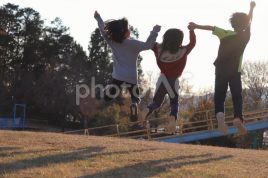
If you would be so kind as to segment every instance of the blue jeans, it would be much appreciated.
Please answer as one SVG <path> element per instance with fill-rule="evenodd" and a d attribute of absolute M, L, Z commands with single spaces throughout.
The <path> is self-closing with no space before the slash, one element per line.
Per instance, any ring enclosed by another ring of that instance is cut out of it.
<path fill-rule="evenodd" d="M 232 98 L 234 109 L 234 117 L 240 117 L 243 121 L 243 107 L 242 90 L 241 77 L 241 73 L 238 73 L 238 72 L 230 77 L 228 77 L 228 78 L 221 74 L 217 74 L 216 72 L 215 85 L 214 103 L 215 105 L 215 115 L 219 112 L 223 112 L 224 114 L 224 106 L 226 95 L 228 89 L 228 85 L 229 85 L 232 96 Z"/>
<path fill-rule="evenodd" d="M 157 109 L 160 108 L 165 98 L 166 94 L 168 94 L 170 99 L 170 107 L 171 109 L 170 116 L 174 116 L 177 119 L 179 103 L 178 102 L 178 95 L 179 83 L 178 79 L 168 78 L 164 77 L 166 76 L 161 75 L 158 80 L 156 87 L 157 87 L 156 90 L 154 98 L 153 97 L 153 102 L 148 105 L 147 108 L 149 109 L 149 113 L 148 116 L 150 114 Z"/>

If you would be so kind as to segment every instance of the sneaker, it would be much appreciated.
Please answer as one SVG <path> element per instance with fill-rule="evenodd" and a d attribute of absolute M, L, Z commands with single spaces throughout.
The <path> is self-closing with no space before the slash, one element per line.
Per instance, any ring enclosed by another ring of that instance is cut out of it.
<path fill-rule="evenodd" d="M 176 132 L 176 120 L 174 116 L 170 116 L 169 119 L 170 119 L 167 129 L 168 127 L 168 132 L 166 133 L 171 134 L 175 132 Z"/>
<path fill-rule="evenodd" d="M 237 116 L 237 118 L 236 116 L 233 122 L 234 126 L 237 127 L 237 131 L 238 135 L 245 135 L 247 132 L 246 128 L 244 127 L 243 122 L 241 118 Z"/>
<path fill-rule="evenodd" d="M 143 122 L 149 113 L 149 108 L 144 108 L 143 110 L 139 112 L 138 120 L 139 122 Z"/>
<path fill-rule="evenodd" d="M 229 131 L 227 124 L 226 126 L 224 114 L 223 112 L 218 112 L 216 116 L 216 117 L 218 124 L 218 129 L 221 134 L 225 136 L 226 135 L 228 134 L 228 129 Z"/>

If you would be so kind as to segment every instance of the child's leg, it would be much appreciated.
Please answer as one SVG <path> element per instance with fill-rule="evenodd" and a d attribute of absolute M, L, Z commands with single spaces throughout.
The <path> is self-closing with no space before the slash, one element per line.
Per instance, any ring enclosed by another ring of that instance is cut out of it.
<path fill-rule="evenodd" d="M 104 100 L 106 101 L 110 101 L 117 97 L 119 94 L 120 96 L 121 87 L 120 89 L 121 84 L 125 83 L 122 81 L 118 81 L 120 80 L 113 79 L 111 84 L 110 85 L 106 90 L 105 88 L 104 95 Z"/>
<path fill-rule="evenodd" d="M 170 101 L 170 110 L 171 108 L 170 116 L 169 120 L 170 119 L 168 127 L 168 132 L 170 133 L 174 133 L 176 130 L 176 122 L 178 115 L 178 110 L 179 106 L 178 97 L 179 97 L 178 92 L 179 86 L 178 79 L 168 79 L 168 81 L 171 87 L 172 91 L 175 95 L 173 96 L 172 97 L 169 93 Z"/>
<path fill-rule="evenodd" d="M 234 117 L 239 117 L 243 122 L 243 107 L 242 90 L 241 73 L 237 73 L 234 78 L 229 83 L 232 96 L 232 98 L 234 109 Z"/>
<path fill-rule="evenodd" d="M 233 122 L 234 126 L 237 127 L 239 136 L 240 135 L 245 135 L 247 132 L 246 128 L 243 125 L 243 120 L 244 122 L 243 115 L 243 107 L 242 90 L 241 77 L 241 73 L 237 73 L 234 78 L 230 81 L 230 89 L 232 94 L 232 98 L 234 107 L 234 116 L 235 118 Z"/>
<path fill-rule="evenodd" d="M 168 129 L 168 133 L 174 133 L 176 130 L 176 121 L 178 118 L 177 119 L 178 115 L 178 110 L 179 106 L 178 101 L 178 94 L 176 93 L 174 98 L 170 98 L 170 106 L 171 110 L 169 120 Z"/>
<path fill-rule="evenodd" d="M 178 100 L 176 101 L 175 102 L 173 98 L 173 102 L 171 99 L 170 104 L 170 110 L 171 108 L 170 116 L 174 116 L 177 121 L 178 114 L 178 111 L 179 107 Z"/>
<path fill-rule="evenodd" d="M 224 106 L 226 95 L 226 94 L 228 87 L 228 82 L 222 75 L 216 74 L 215 83 L 215 92 L 214 96 L 215 112 L 216 119 L 218 123 L 218 129 L 222 135 L 227 135 L 228 133 L 228 127 L 225 122 L 224 111 Z"/>
<path fill-rule="evenodd" d="M 128 88 L 128 89 L 131 95 L 132 104 L 133 103 L 139 104 L 140 100 L 139 96 L 140 94 L 139 88 L 137 84 L 130 84 L 128 83 L 127 84 L 131 86 Z"/>
<path fill-rule="evenodd" d="M 215 84 L 215 89 L 214 98 L 215 112 L 215 116 L 220 112 L 224 113 L 224 105 L 227 91 L 228 87 L 228 82 L 227 80 L 222 77 L 224 76 L 218 75 L 216 73 Z"/>
<path fill-rule="evenodd" d="M 159 108 L 162 104 L 164 100 L 165 96 L 167 93 L 165 86 L 164 86 L 162 82 L 160 85 L 157 84 L 156 92 L 155 93 L 152 103 L 151 103 L 144 109 L 139 113 L 139 121 L 142 122 L 143 122 L 145 118 L 155 110 Z"/>
<path fill-rule="evenodd" d="M 161 106 L 167 93 L 167 91 L 163 83 L 161 83 L 157 90 L 153 99 L 153 102 L 148 105 L 147 107 L 149 110 L 148 116 L 150 114 Z"/>
<path fill-rule="evenodd" d="M 129 88 L 128 86 L 129 93 L 130 91 L 132 103 L 130 107 L 131 114 L 130 119 L 133 123 L 134 122 L 138 120 L 138 108 L 137 104 L 140 102 L 139 93 L 139 88 L 137 84 L 133 84 L 127 83 L 126 84 L 131 86 Z"/>
<path fill-rule="evenodd" d="M 178 79 L 168 79 L 168 81 L 171 87 L 171 89 L 174 94 L 173 96 L 168 92 L 170 99 L 170 110 L 171 108 L 170 116 L 174 116 L 177 121 L 178 110 L 179 104 L 178 97 L 179 97 L 178 93 L 179 87 L 179 83 Z"/>

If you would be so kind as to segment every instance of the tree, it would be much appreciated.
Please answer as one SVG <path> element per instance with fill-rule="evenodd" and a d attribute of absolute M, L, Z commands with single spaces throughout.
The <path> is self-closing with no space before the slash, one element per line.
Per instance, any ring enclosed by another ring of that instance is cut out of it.
<path fill-rule="evenodd" d="M 0 64 L 1 68 L 0 81 L 0 88 L 2 88 L 6 82 L 6 74 L 9 67 L 8 67 L 11 61 L 15 59 L 15 55 L 16 45 L 17 44 L 16 39 L 16 35 L 18 31 L 19 22 L 18 18 L 19 10 L 18 6 L 9 3 L 0 7 L 0 17 L 1 15 L 0 22 L 0 32 L 1 30 L 0 37 Z"/>
<path fill-rule="evenodd" d="M 58 18 L 51 22 L 52 27 L 46 27 L 44 30 L 44 41 L 42 45 L 44 52 L 43 59 L 47 62 L 45 66 L 45 72 L 36 83 L 35 91 L 35 95 L 38 96 L 37 103 L 40 108 L 40 112 L 44 115 L 51 112 L 53 116 L 61 122 L 67 115 L 75 116 L 82 115 L 80 109 L 76 104 L 75 100 L 76 90 L 75 91 L 76 85 L 85 80 L 87 72 L 86 63 L 88 58 L 85 52 L 80 45 L 76 43 L 73 39 L 68 33 L 69 28 L 62 25 L 62 21 Z"/>
<path fill-rule="evenodd" d="M 124 106 L 120 106 L 116 104 L 113 104 L 102 110 L 98 110 L 100 111 L 94 116 L 96 122 L 94 123 L 94 127 L 96 127 L 108 125 L 120 124 L 125 123 L 129 121 L 129 119 L 125 114 L 127 113 L 122 113 L 122 107 Z M 111 126 L 113 127 L 107 127 L 97 130 L 92 130 L 91 133 L 92 135 L 92 133 L 100 135 L 115 134 L 117 133 L 117 129 L 116 126 Z M 127 131 L 127 125 L 121 125 L 120 128 L 120 132 L 124 132 Z M 107 124 L 108 123 L 110 124 Z"/>
<path fill-rule="evenodd" d="M 88 61 L 88 57 L 79 44 L 77 44 L 69 34 L 69 28 L 65 27 L 60 19 L 56 18 L 49 27 L 44 27 L 44 23 L 38 12 L 31 8 L 20 8 L 16 5 L 9 3 L 0 7 L 0 62 L 0 86 L 1 104 L 7 105 L 11 108 L 13 103 L 23 103 L 27 105 L 27 113 L 32 116 L 41 116 L 49 118 L 60 118 L 65 118 L 67 114 L 76 115 L 80 114 L 79 107 L 75 105 L 75 87 L 77 83 L 85 81 L 88 71 L 86 65 Z"/>
<path fill-rule="evenodd" d="M 1 98 L 0 105 L 4 105 L 11 108 L 14 103 L 23 103 L 27 105 L 27 114 L 32 117 L 42 117 L 47 118 L 51 121 L 60 121 L 68 116 L 82 118 L 86 121 L 92 120 L 102 114 L 95 112 L 100 109 L 105 113 L 112 103 L 104 103 L 99 104 L 91 98 L 83 102 L 85 105 L 75 106 L 76 84 L 89 83 L 92 76 L 96 76 L 96 83 L 105 84 L 110 82 L 113 64 L 111 50 L 101 36 L 98 28 L 93 32 L 89 46 L 89 57 L 85 52 L 81 46 L 75 42 L 73 38 L 69 33 L 69 28 L 64 25 L 60 18 L 55 18 L 49 26 L 45 26 L 40 14 L 35 10 L 31 8 L 21 8 L 17 5 L 9 3 L 0 7 L 0 94 Z M 129 118 L 129 100 L 119 97 L 113 104 L 119 105 L 120 111 L 119 123 Z M 130 25 L 131 33 L 131 38 L 138 39 L 139 33 L 137 29 Z M 143 78 L 141 65 L 142 57 L 138 56 L 138 69 L 139 77 Z M 160 111 L 155 113 L 159 117 L 163 116 L 167 113 L 164 108 L 162 116 Z M 115 122 L 108 122 L 102 123 L 97 123 L 107 125 Z"/>
<path fill-rule="evenodd" d="M 110 48 L 101 35 L 99 29 L 95 29 L 91 36 L 91 40 L 89 46 L 89 59 L 88 66 L 90 73 L 90 78 L 95 76 L 96 82 L 96 83 L 101 84 L 106 84 L 110 81 L 113 68 L 112 56 L 112 52 Z"/>
<path fill-rule="evenodd" d="M 268 69 L 267 71 L 268 62 L 266 61 L 256 61 L 250 62 L 252 61 L 246 61 L 243 66 L 242 73 L 242 78 L 244 89 L 244 99 L 245 103 L 248 103 L 256 101 L 267 100 L 268 98 Z M 257 109 L 258 105 L 258 103 L 254 104 L 256 105 L 248 105 L 248 107 L 251 107 L 246 109 Z"/>

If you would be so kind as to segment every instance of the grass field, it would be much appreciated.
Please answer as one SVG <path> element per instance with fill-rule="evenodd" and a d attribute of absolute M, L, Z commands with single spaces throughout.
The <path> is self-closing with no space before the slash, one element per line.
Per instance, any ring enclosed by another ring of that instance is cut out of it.
<path fill-rule="evenodd" d="M 268 151 L 245 150 L 215 147 L 180 144 L 164 143 L 104 137 L 67 135 L 62 134 L 10 131 L 0 131 L 0 177 L 53 177 L 57 178 L 70 177 L 86 178 L 87 177 L 135 177 L 139 178 L 144 177 L 242 177 L 268 177 Z"/>

